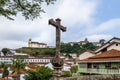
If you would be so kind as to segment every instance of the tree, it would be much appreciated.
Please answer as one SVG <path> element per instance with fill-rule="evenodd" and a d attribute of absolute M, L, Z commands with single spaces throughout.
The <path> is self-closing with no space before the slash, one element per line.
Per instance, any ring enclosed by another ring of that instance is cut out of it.
<path fill-rule="evenodd" d="M 8 68 L 5 64 L 3 74 L 2 73 L 2 78 L 7 77 L 8 77 L 9 73 Z"/>
<path fill-rule="evenodd" d="M 99 47 L 92 44 L 94 43 L 88 43 L 90 42 L 87 43 L 82 45 L 76 44 L 72 45 L 72 46 L 69 44 L 61 43 L 61 53 L 81 53 L 87 50 L 94 50 Z"/>
<path fill-rule="evenodd" d="M 99 43 L 102 45 L 104 44 L 106 40 L 104 39 L 100 39 Z"/>
<path fill-rule="evenodd" d="M 85 50 L 94 50 L 99 47 L 92 44 L 94 43 L 87 43 L 82 46 Z"/>
<path fill-rule="evenodd" d="M 25 80 L 37 80 L 37 74 L 36 76 L 37 72 L 31 71 L 29 70 L 28 72 L 24 77 Z"/>
<path fill-rule="evenodd" d="M 71 52 L 73 53 L 76 52 L 74 53 L 79 53 L 80 45 L 79 44 L 75 44 L 72 46 L 73 48 Z"/>
<path fill-rule="evenodd" d="M 25 80 L 49 80 L 50 79 L 52 70 L 50 68 L 42 66 L 38 67 L 36 72 L 34 71 L 29 71 L 27 72 L 29 73 L 24 76 Z"/>
<path fill-rule="evenodd" d="M 2 51 L 4 55 L 5 57 L 9 51 L 9 49 L 7 48 L 3 48 Z"/>
<path fill-rule="evenodd" d="M 45 50 L 44 51 L 44 55 L 51 55 L 51 56 L 55 55 L 55 49 L 51 49 L 49 48 Z"/>
<path fill-rule="evenodd" d="M 21 80 L 19 79 L 20 77 L 20 70 L 22 70 L 20 69 L 25 70 L 25 67 L 27 63 L 23 61 L 25 60 L 22 59 L 15 59 L 17 60 L 13 60 L 12 69 L 14 70 L 13 73 L 15 73 L 19 75 L 17 80 Z"/>
<path fill-rule="evenodd" d="M 16 60 L 13 60 L 12 68 L 15 69 L 16 72 L 19 73 L 20 69 L 25 69 L 25 67 L 27 63 L 23 61 L 25 60 L 17 58 Z"/>
<path fill-rule="evenodd" d="M 70 77 L 71 76 L 71 72 L 69 71 L 64 71 L 64 77 Z"/>
<path fill-rule="evenodd" d="M 1 62 L 3 63 L 0 63 L 0 68 L 4 68 L 5 64 L 6 63 Z"/>
<path fill-rule="evenodd" d="M 41 12 L 44 13 L 45 11 L 41 8 L 43 7 L 41 7 L 43 3 L 47 3 L 47 5 L 52 4 L 57 0 L 0 0 L 0 15 L 12 20 L 14 19 L 10 17 L 12 16 L 16 16 L 19 12 L 22 14 L 23 17 L 24 15 L 25 19 L 32 19 L 32 20 L 38 17 L 38 15 L 39 17 Z"/>
<path fill-rule="evenodd" d="M 61 43 L 61 52 L 64 53 L 71 53 L 72 49 L 72 47 L 69 43 L 67 44 Z"/>
<path fill-rule="evenodd" d="M 76 73 L 78 70 L 78 66 L 76 65 L 73 66 L 72 65 L 70 69 L 71 73 Z"/>

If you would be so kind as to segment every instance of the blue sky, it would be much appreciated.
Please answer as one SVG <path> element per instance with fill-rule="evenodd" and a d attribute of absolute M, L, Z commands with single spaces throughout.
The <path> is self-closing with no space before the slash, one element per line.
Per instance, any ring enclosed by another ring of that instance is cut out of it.
<path fill-rule="evenodd" d="M 84 38 L 88 38 L 89 41 L 98 41 L 101 39 L 109 40 L 110 39 L 113 37 L 120 37 L 119 28 L 120 30 L 120 4 L 119 6 L 120 0 L 58 0 L 60 1 L 57 0 L 54 5 L 51 5 L 47 6 L 43 5 L 43 9 L 45 9 L 46 13 L 42 13 L 41 16 L 41 18 L 36 19 L 33 21 L 28 20 L 24 20 L 24 16 L 23 18 L 20 14 L 15 17 L 15 21 L 11 21 L 1 16 L 0 17 L 1 22 L 0 27 L 0 48 L 6 47 L 11 48 L 17 48 L 25 46 L 26 47 L 27 46 L 27 42 L 29 38 L 32 38 L 33 41 L 37 41 L 39 42 L 46 43 L 51 46 L 52 44 L 54 47 L 55 43 L 55 28 L 49 25 L 48 24 L 48 19 L 52 18 L 56 19 L 57 18 L 61 18 L 62 20 L 62 25 L 66 26 L 67 28 L 67 32 L 62 33 L 61 38 L 62 36 L 61 41 L 66 42 L 80 41 L 86 39 Z"/>
<path fill-rule="evenodd" d="M 98 12 L 96 16 L 97 21 L 101 23 L 102 22 L 115 18 L 119 18 L 120 16 L 120 12 L 119 7 L 120 7 L 119 3 L 120 1 L 118 0 L 98 0 L 100 1 L 99 4 L 97 12 L 98 10 Z M 99 20 L 98 21 L 98 19 L 99 19 Z"/>

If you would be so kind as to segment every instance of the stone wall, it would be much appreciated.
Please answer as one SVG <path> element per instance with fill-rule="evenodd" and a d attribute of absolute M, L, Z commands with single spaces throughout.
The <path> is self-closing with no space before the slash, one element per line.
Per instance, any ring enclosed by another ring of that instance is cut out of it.
<path fill-rule="evenodd" d="M 72 77 L 64 78 L 64 80 L 120 80 L 120 74 L 115 74 L 117 75 L 88 75 L 84 76 Z"/>

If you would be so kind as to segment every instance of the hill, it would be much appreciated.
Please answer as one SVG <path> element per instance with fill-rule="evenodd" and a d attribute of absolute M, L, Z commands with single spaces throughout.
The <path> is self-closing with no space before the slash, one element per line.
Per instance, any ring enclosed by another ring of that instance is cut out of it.
<path fill-rule="evenodd" d="M 21 47 L 23 48 L 19 48 L 14 51 L 21 53 L 26 53 L 33 56 L 44 55 L 48 55 L 53 56 L 55 53 L 55 48 L 37 48 L 25 47 Z"/>

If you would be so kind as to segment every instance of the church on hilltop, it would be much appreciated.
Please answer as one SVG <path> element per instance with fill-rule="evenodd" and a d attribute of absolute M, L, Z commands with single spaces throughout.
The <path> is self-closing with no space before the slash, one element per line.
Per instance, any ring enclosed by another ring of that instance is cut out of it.
<path fill-rule="evenodd" d="M 47 44 L 43 43 L 35 42 L 32 41 L 32 39 L 29 39 L 28 42 L 28 47 L 41 48 L 47 48 Z"/>
<path fill-rule="evenodd" d="M 81 45 L 85 44 L 89 42 L 87 38 L 86 37 L 84 41 L 74 42 L 70 42 L 68 43 L 72 46 L 75 44 Z"/>
<path fill-rule="evenodd" d="M 75 42 L 69 42 L 69 43 L 72 47 L 74 44 L 83 45 L 89 43 L 91 43 L 96 46 L 101 46 L 101 43 L 99 42 L 89 42 L 87 38 L 86 37 L 83 41 Z"/>

